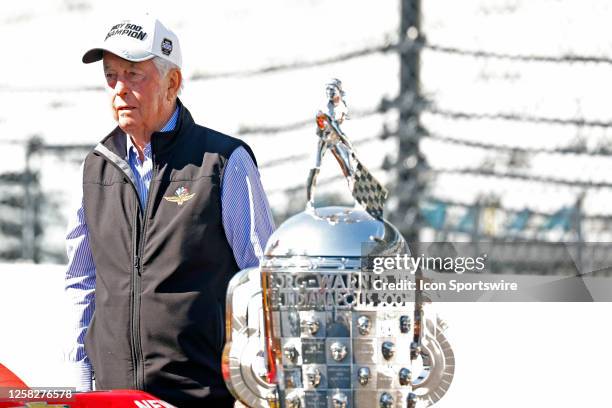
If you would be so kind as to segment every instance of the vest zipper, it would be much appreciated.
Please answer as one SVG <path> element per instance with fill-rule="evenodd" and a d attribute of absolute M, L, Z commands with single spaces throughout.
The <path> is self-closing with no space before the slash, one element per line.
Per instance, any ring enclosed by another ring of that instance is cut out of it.
<path fill-rule="evenodd" d="M 143 361 L 141 344 L 140 343 L 140 322 L 139 318 L 140 304 L 140 287 L 141 265 L 139 256 L 135 254 L 134 261 L 134 266 L 132 296 L 131 302 L 132 307 L 131 314 L 131 345 L 134 369 L 134 384 L 136 389 L 144 389 L 144 381 L 143 370 L 141 366 Z"/>
<path fill-rule="evenodd" d="M 149 184 L 149 191 L 145 205 L 142 222 L 140 238 L 137 252 L 134 254 L 134 258 L 138 265 L 137 272 L 134 276 L 134 305 L 132 317 L 133 325 L 132 336 L 132 340 L 135 352 L 135 377 L 136 389 L 145 390 L 144 377 L 144 358 L 142 355 L 142 349 L 140 333 L 140 281 L 142 270 L 142 256 L 144 248 L 147 226 L 148 211 L 151 204 L 151 184 Z M 152 156 L 153 164 L 151 183 L 155 178 L 157 170 Z M 153 146 L 153 140 L 151 140 L 151 147 L 152 155 L 154 151 Z"/>
<path fill-rule="evenodd" d="M 133 258 L 133 265 L 132 282 L 130 294 L 131 316 L 131 344 L 130 344 L 134 369 L 134 385 L 136 389 L 144 390 L 144 371 L 140 331 L 140 324 L 139 313 L 140 309 L 141 271 L 142 267 L 141 260 L 141 256 L 144 245 L 144 236 L 146 228 L 146 221 L 151 194 L 148 194 L 147 201 L 144 211 L 141 206 L 139 193 L 134 181 L 129 173 L 126 172 L 117 162 L 117 158 L 109 157 L 105 151 L 101 151 L 96 148 L 103 158 L 123 174 L 127 176 L 129 183 L 132 187 L 137 199 L 137 209 L 133 223 L 133 246 L 132 250 Z M 136 227 L 138 213 L 143 215 L 140 238 L 138 241 Z M 156 169 L 153 165 L 152 181 L 156 173 Z M 125 161 L 121 159 L 125 164 L 129 167 Z"/>

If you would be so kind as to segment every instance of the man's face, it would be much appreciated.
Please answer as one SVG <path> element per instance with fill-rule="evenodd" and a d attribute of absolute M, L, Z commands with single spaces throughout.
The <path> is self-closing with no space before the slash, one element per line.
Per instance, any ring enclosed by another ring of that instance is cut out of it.
<path fill-rule="evenodd" d="M 105 53 L 103 59 L 103 66 L 108 90 L 110 91 L 111 105 L 114 118 L 122 130 L 129 134 L 151 133 L 159 129 L 161 120 L 163 120 L 164 105 L 168 100 L 167 96 L 168 90 L 165 79 L 161 78 L 155 64 L 150 60 L 139 62 L 133 62 L 125 60 L 111 53 Z"/>

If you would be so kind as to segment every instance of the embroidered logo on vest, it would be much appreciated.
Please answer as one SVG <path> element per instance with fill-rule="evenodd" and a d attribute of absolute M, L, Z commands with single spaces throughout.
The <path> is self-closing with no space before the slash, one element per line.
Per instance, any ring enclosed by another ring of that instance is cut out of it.
<path fill-rule="evenodd" d="M 182 206 L 183 203 L 191 199 L 195 196 L 195 193 L 189 193 L 189 191 L 186 187 L 182 186 L 175 191 L 175 195 L 173 196 L 164 196 L 163 198 L 168 201 L 171 202 L 177 203 L 178 206 Z"/>

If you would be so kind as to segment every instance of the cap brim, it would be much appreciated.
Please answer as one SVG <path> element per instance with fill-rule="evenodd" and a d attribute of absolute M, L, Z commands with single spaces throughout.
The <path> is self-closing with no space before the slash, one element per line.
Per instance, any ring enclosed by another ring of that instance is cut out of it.
<path fill-rule="evenodd" d="M 84 54 L 82 58 L 82 62 L 86 64 L 96 62 L 102 59 L 104 50 L 100 48 L 94 48 L 89 50 Z"/>
<path fill-rule="evenodd" d="M 156 55 L 148 53 L 142 57 L 137 58 L 133 57 L 128 57 L 117 52 L 111 49 L 105 48 L 92 48 L 85 53 L 82 58 L 83 63 L 87 64 L 99 61 L 103 59 L 104 52 L 109 52 L 123 59 L 134 62 L 140 62 L 145 61 L 151 59 Z"/>

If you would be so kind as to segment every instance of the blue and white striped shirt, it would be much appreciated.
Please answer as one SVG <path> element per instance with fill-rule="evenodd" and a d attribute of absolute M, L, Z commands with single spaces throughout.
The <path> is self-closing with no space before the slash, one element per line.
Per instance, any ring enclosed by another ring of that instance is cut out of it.
<path fill-rule="evenodd" d="M 237 264 L 240 269 L 258 265 L 265 245 L 274 228 L 274 224 L 267 199 L 261 183 L 259 173 L 249 153 L 240 146 L 232 154 L 227 162 L 221 187 L 222 221 L 227 240 L 231 247 Z M 68 260 L 65 285 L 69 301 L 70 318 L 73 324 L 70 343 L 65 355 L 74 384 L 80 391 L 92 390 L 92 370 L 84 349 L 84 338 L 95 308 L 95 268 L 90 246 L 88 229 L 85 219 L 82 195 L 82 190 L 75 210 L 70 216 L 66 241 Z M 145 146 L 143 161 L 138 157 L 138 153 L 129 136 L 127 136 L 127 160 L 134 174 L 141 205 L 146 205 L 152 173 L 152 156 L 150 143 Z M 176 125 L 179 114 L 178 107 L 161 131 L 172 131 Z"/>

